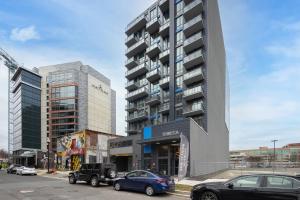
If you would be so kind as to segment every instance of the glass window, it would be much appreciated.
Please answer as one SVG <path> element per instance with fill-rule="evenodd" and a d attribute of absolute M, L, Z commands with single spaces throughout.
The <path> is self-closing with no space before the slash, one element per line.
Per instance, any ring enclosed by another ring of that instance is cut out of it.
<path fill-rule="evenodd" d="M 234 187 L 259 187 L 260 183 L 260 179 L 259 176 L 246 176 L 248 177 L 244 177 L 236 179 L 232 182 L 232 183 Z"/>
<path fill-rule="evenodd" d="M 182 12 L 182 10 L 184 6 L 183 1 L 181 1 L 177 3 L 176 6 L 176 15 L 177 15 Z"/>
<path fill-rule="evenodd" d="M 181 47 L 177 47 L 176 50 L 176 61 L 182 60 L 183 58 L 183 46 L 179 46 Z"/>
<path fill-rule="evenodd" d="M 184 24 L 183 16 L 180 16 L 176 18 L 176 30 L 178 31 L 183 29 L 183 22 Z"/>
<path fill-rule="evenodd" d="M 151 10 L 150 13 L 150 20 L 156 18 L 157 16 L 157 9 L 155 8 Z"/>
<path fill-rule="evenodd" d="M 300 188 L 300 180 L 294 180 L 293 187 L 294 188 Z"/>
<path fill-rule="evenodd" d="M 176 90 L 178 88 L 182 88 L 183 86 L 183 76 L 179 76 L 181 77 L 177 77 L 176 80 Z"/>
<path fill-rule="evenodd" d="M 183 73 L 183 61 L 182 60 L 176 63 L 176 75 L 179 75 Z"/>
<path fill-rule="evenodd" d="M 158 156 L 160 157 L 164 157 L 168 156 L 168 149 L 169 149 L 167 145 L 161 145 L 159 146 L 158 147 Z"/>
<path fill-rule="evenodd" d="M 183 33 L 184 32 L 180 31 L 178 33 L 177 31 L 176 38 L 176 45 L 178 45 L 182 43 L 183 41 Z"/>
<path fill-rule="evenodd" d="M 282 188 L 289 189 L 293 188 L 293 181 L 292 179 L 287 177 L 274 176 L 271 176 L 267 177 L 267 180 L 266 187 L 273 188 Z"/>
<path fill-rule="evenodd" d="M 143 171 L 140 172 L 140 177 L 147 177 L 152 178 L 155 177 L 151 174 L 147 172 Z"/>
<path fill-rule="evenodd" d="M 130 173 L 126 176 L 129 178 L 133 178 L 138 176 L 138 172 L 135 171 L 135 172 Z"/>

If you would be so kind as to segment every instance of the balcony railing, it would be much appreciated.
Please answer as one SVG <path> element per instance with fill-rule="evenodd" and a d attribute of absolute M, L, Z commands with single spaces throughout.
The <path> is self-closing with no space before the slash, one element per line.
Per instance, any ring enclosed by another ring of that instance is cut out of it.
<path fill-rule="evenodd" d="M 148 47 L 146 53 L 150 58 L 160 53 L 161 51 L 161 47 L 159 43 L 157 42 Z"/>
<path fill-rule="evenodd" d="M 160 87 L 163 88 L 168 88 L 169 86 L 170 77 L 168 77 L 170 76 L 166 77 L 160 80 L 159 83 Z"/>
<path fill-rule="evenodd" d="M 204 28 L 203 27 L 202 15 L 200 15 L 196 17 L 185 23 L 183 29 L 184 32 L 186 37 L 188 37 L 193 34 L 200 31 L 200 30 Z"/>
<path fill-rule="evenodd" d="M 197 115 L 203 114 L 204 112 L 204 107 L 202 102 L 198 102 L 200 103 L 194 103 L 191 105 L 187 106 L 184 110 L 183 115 L 187 117 Z"/>
<path fill-rule="evenodd" d="M 125 107 L 126 111 L 130 111 L 129 112 L 133 111 L 137 109 L 136 105 L 132 103 L 133 104 L 127 104 Z"/>
<path fill-rule="evenodd" d="M 154 96 L 150 96 L 146 101 L 147 106 L 148 105 L 153 105 L 161 103 L 160 102 L 160 96 L 158 95 L 152 95 Z"/>
<path fill-rule="evenodd" d="M 165 36 L 169 34 L 170 20 L 167 20 L 159 29 L 160 35 L 164 37 Z"/>
<path fill-rule="evenodd" d="M 152 34 L 154 32 L 159 29 L 161 23 L 159 17 L 154 17 L 153 19 L 149 20 L 146 26 L 146 28 L 148 32 L 148 33 Z"/>
<path fill-rule="evenodd" d="M 203 90 L 202 86 L 198 86 L 190 89 L 185 90 L 183 94 L 183 98 L 186 100 L 190 100 L 202 97 L 204 94 L 203 95 Z"/>
<path fill-rule="evenodd" d="M 148 115 L 149 114 L 145 111 L 141 111 L 139 112 L 134 112 L 134 114 L 126 116 L 126 121 L 137 121 L 145 119 L 147 119 Z"/>
<path fill-rule="evenodd" d="M 203 4 L 202 0 L 195 0 L 185 6 L 184 11 L 184 16 L 186 20 L 188 20 L 196 16 L 197 15 L 198 15 L 202 12 L 203 8 Z"/>
<path fill-rule="evenodd" d="M 146 78 L 149 79 L 147 80 L 151 82 L 155 80 L 159 79 L 161 74 L 159 69 L 157 68 L 147 73 Z"/>
<path fill-rule="evenodd" d="M 194 70 L 184 74 L 183 79 L 183 81 L 187 84 L 193 83 L 199 81 L 201 81 L 204 77 L 202 68 L 198 68 Z"/>
<path fill-rule="evenodd" d="M 129 79 L 131 79 L 135 77 L 146 73 L 149 69 L 149 68 L 146 63 L 143 63 L 134 68 L 125 72 L 125 76 Z"/>
<path fill-rule="evenodd" d="M 136 90 L 132 92 L 126 94 L 126 99 L 128 100 L 132 100 L 148 95 L 148 91 L 147 87 L 143 87 L 141 88 Z"/>
<path fill-rule="evenodd" d="M 131 57 L 135 55 L 137 53 L 147 48 L 147 39 L 145 38 L 140 39 L 137 43 L 136 43 L 130 47 L 126 50 L 126 56 Z"/>
<path fill-rule="evenodd" d="M 203 63 L 204 61 L 203 51 L 201 50 L 202 49 L 198 50 L 184 57 L 183 63 L 184 65 L 187 69 L 193 66 Z"/>
<path fill-rule="evenodd" d="M 184 41 L 183 47 L 186 53 L 188 53 L 202 46 L 204 42 L 203 41 L 203 37 L 202 32 L 200 32 L 188 38 Z"/>
<path fill-rule="evenodd" d="M 132 34 L 125 39 L 125 43 L 128 47 L 131 46 L 138 41 L 138 38 L 133 34 Z"/>
<path fill-rule="evenodd" d="M 164 51 L 159 54 L 159 58 L 161 61 L 163 63 L 169 60 L 169 58 L 170 50 L 168 49 Z"/>
<path fill-rule="evenodd" d="M 147 21 L 147 19 L 145 17 L 144 13 L 142 14 L 136 18 L 131 22 L 127 25 L 126 30 L 126 34 L 128 35 L 132 33 L 146 25 Z"/>
<path fill-rule="evenodd" d="M 165 113 L 169 112 L 170 106 L 170 104 L 169 103 L 165 103 L 161 105 L 159 111 L 159 112 L 164 113 Z"/>

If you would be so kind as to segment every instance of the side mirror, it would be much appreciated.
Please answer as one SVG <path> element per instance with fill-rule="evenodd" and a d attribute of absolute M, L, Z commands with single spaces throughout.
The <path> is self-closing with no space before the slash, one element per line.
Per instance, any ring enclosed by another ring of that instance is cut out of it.
<path fill-rule="evenodd" d="M 127 179 L 128 179 L 127 175 L 125 175 L 124 178 Z"/>
<path fill-rule="evenodd" d="M 234 186 L 233 183 L 229 183 L 228 185 L 227 183 L 227 187 L 230 189 L 233 189 Z"/>

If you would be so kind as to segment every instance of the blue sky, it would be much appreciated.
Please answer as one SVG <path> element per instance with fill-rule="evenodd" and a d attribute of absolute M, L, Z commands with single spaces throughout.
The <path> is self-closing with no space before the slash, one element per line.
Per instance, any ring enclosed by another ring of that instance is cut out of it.
<path fill-rule="evenodd" d="M 279 139 L 279 145 L 294 142 L 300 142 L 300 83 L 300 14 L 299 10 L 300 0 L 287 0 L 282 3 L 271 0 L 219 0 L 220 10 L 227 56 L 227 65 L 229 70 L 231 93 L 231 122 L 230 149 L 241 149 L 263 146 L 271 146 L 271 139 Z M 79 60 L 96 68 L 112 80 L 112 86 L 117 92 L 117 132 L 124 135 L 125 125 L 125 100 L 124 55 L 125 47 L 124 43 L 125 37 L 124 31 L 126 24 L 152 4 L 153 0 L 123 0 L 107 1 L 61 0 L 49 0 L 45 1 L 31 0 L 24 1 L 11 0 L 1 1 L 0 14 L 0 46 L 8 51 L 20 63 L 29 68 L 39 66 Z M 6 69 L 1 66 L 0 71 L 0 112 L 7 113 L 7 97 L 6 90 L 7 84 Z M 3 114 L 0 117 L 0 147 L 6 147 L 7 139 L 7 116 Z"/>

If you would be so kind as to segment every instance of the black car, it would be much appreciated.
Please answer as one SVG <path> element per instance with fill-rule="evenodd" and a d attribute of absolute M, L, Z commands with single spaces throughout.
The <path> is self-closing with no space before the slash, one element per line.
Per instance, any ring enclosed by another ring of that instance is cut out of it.
<path fill-rule="evenodd" d="M 205 183 L 194 186 L 191 192 L 191 199 L 194 200 L 300 200 L 300 176 L 292 176 L 272 174 L 264 174 L 262 175 L 246 175 L 235 178 L 226 182 Z"/>
<path fill-rule="evenodd" d="M 11 164 L 7 170 L 7 173 L 10 174 L 15 174 L 17 170 L 16 168 L 21 167 L 21 165 L 17 164 Z"/>
<path fill-rule="evenodd" d="M 93 163 L 95 164 L 82 164 L 79 170 L 74 172 L 69 173 L 69 182 L 70 184 L 74 184 L 78 181 L 84 181 L 90 184 L 94 187 L 98 186 L 100 182 L 101 183 L 105 183 L 111 185 L 113 184 L 113 180 L 117 177 L 116 166 L 113 164 Z"/>

